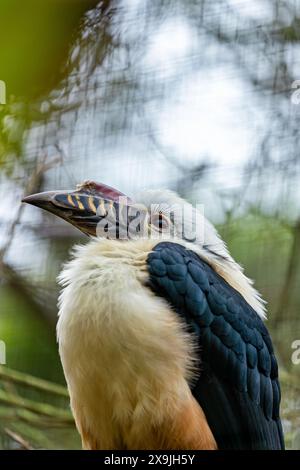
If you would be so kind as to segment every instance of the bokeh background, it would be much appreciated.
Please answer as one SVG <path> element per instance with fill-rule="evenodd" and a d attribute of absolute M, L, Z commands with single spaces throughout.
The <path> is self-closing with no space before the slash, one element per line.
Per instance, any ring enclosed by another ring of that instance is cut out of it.
<path fill-rule="evenodd" d="M 6 344 L 6 365 L 0 365 L 0 448 L 80 448 L 80 442 L 72 420 L 55 338 L 58 287 L 55 279 L 73 243 L 87 241 L 77 230 L 39 209 L 19 204 L 24 195 L 42 190 L 71 189 L 81 180 L 94 179 L 116 187 L 131 196 L 142 188 L 170 188 L 190 201 L 204 204 L 205 214 L 218 228 L 236 260 L 242 264 L 268 303 L 268 324 L 279 360 L 282 386 L 282 416 L 288 448 L 300 448 L 300 364 L 292 360 L 293 343 L 300 339 L 300 157 L 299 152 L 300 92 L 300 0 L 105 0 L 98 2 L 91 0 L 2 0 L 0 7 L 0 80 L 6 85 L 6 96 L 1 95 L 0 114 L 0 340 Z"/>

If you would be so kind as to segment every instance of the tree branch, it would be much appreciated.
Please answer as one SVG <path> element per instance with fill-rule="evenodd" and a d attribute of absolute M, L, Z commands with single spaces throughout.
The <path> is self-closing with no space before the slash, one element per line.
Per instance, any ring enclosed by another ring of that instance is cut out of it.
<path fill-rule="evenodd" d="M 67 390 L 64 386 L 57 384 L 17 371 L 8 368 L 4 366 L 0 366 L 0 379 L 7 382 L 11 382 L 15 384 L 22 385 L 28 387 L 34 388 L 38 390 L 57 395 L 67 398 L 70 398 Z"/>

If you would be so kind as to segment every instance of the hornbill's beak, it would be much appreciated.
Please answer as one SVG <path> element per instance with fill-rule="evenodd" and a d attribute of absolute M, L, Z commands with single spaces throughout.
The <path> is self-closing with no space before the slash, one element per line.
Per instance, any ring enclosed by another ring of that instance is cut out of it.
<path fill-rule="evenodd" d="M 77 186 L 76 190 L 64 191 L 52 191 L 35 194 L 25 197 L 22 201 L 44 209 L 62 218 L 76 227 L 84 233 L 88 235 L 102 235 L 101 231 L 106 232 L 105 236 L 109 235 L 107 232 L 112 229 L 117 230 L 116 237 L 119 238 L 119 230 L 121 219 L 128 220 L 128 208 L 133 202 L 122 193 L 108 186 L 91 181 L 87 181 Z"/>

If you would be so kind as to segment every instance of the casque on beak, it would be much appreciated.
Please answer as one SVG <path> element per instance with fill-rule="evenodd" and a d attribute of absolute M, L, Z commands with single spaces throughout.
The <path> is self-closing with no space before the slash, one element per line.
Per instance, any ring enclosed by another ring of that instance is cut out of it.
<path fill-rule="evenodd" d="M 103 184 L 91 181 L 87 181 L 77 186 L 76 190 L 43 192 L 27 196 L 22 199 L 23 202 L 42 208 L 54 214 L 70 223 L 86 234 L 92 236 L 96 236 L 99 225 L 101 230 L 101 223 L 104 232 L 109 231 L 111 222 L 111 228 L 118 230 L 120 222 L 120 213 L 128 212 L 128 207 L 133 202 L 119 191 Z"/>

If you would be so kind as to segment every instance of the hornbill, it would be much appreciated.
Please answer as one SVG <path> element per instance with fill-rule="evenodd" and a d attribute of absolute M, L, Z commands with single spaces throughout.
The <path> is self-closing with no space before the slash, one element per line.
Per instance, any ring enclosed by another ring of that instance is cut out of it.
<path fill-rule="evenodd" d="M 279 415 L 280 395 L 277 363 L 269 334 L 263 321 L 265 317 L 264 302 L 240 267 L 233 259 L 214 228 L 199 211 L 170 191 L 150 190 L 143 192 L 134 202 L 115 189 L 88 180 L 72 191 L 54 191 L 27 196 L 23 201 L 50 211 L 74 225 L 90 237 L 89 243 L 74 248 L 72 260 L 67 263 L 58 278 L 62 289 L 59 301 L 59 317 L 57 328 L 60 355 L 70 395 L 72 409 L 84 449 L 284 449 L 284 439 Z"/>

